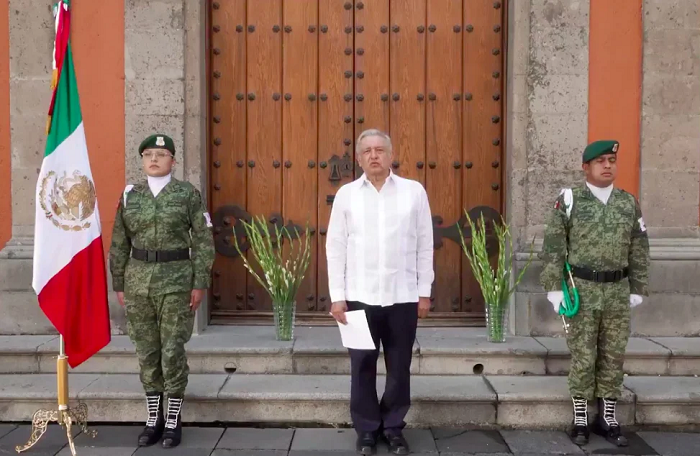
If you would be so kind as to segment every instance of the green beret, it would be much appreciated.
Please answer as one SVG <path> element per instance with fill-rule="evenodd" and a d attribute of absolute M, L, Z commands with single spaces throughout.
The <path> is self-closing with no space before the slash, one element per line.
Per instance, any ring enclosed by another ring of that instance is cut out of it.
<path fill-rule="evenodd" d="M 143 151 L 150 148 L 165 149 L 169 150 L 175 156 L 175 148 L 173 140 L 169 136 L 160 134 L 154 134 L 143 140 L 139 147 L 139 154 L 142 155 Z"/>
<path fill-rule="evenodd" d="M 612 140 L 599 140 L 601 141 L 596 141 L 588 145 L 585 149 L 582 158 L 582 162 L 586 163 L 602 155 L 607 154 L 616 154 L 618 150 L 619 145 L 618 141 Z"/>

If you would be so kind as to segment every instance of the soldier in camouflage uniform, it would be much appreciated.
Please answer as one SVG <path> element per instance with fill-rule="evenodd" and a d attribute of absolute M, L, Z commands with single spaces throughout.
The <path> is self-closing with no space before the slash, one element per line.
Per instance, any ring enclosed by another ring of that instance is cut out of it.
<path fill-rule="evenodd" d="M 215 254 L 210 218 L 199 191 L 189 183 L 177 180 L 171 174 L 174 161 L 175 148 L 172 139 L 164 135 L 153 135 L 144 140 L 139 147 L 147 179 L 135 185 L 128 185 L 119 201 L 113 232 L 110 254 L 110 268 L 120 304 L 126 308 L 129 335 L 136 348 L 140 366 L 140 378 L 146 393 L 148 413 L 147 425 L 137 440 L 140 446 L 152 445 L 163 438 L 162 446 L 167 448 L 177 446 L 181 439 L 181 409 L 189 372 L 184 344 L 191 338 L 196 310 L 200 304 L 205 290 L 210 286 L 210 276 Z M 164 394 L 168 399 L 167 415 L 163 416 Z"/>
<path fill-rule="evenodd" d="M 571 364 L 568 383 L 574 406 L 574 420 L 571 435 L 573 441 L 579 445 L 587 444 L 589 436 L 587 408 L 589 400 L 597 398 L 599 414 L 592 429 L 618 446 L 626 446 L 627 442 L 615 417 L 615 407 L 622 388 L 624 356 L 630 333 L 630 308 L 640 304 L 643 296 L 648 296 L 649 244 L 639 203 L 633 195 L 613 186 L 617 171 L 616 157 L 619 144 L 615 141 L 597 141 L 586 147 L 582 158 L 587 184 L 573 189 L 562 190 L 548 219 L 543 248 L 540 257 L 545 265 L 540 278 L 556 313 L 563 301 L 562 282 L 566 261 L 570 264 L 580 298 L 580 310 L 570 321 L 570 332 L 567 341 L 571 355 Z"/>

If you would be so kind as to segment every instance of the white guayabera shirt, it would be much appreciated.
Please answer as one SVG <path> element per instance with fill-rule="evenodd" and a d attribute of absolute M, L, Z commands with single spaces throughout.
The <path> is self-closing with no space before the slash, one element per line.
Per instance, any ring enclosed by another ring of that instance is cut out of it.
<path fill-rule="evenodd" d="M 327 232 L 326 249 L 330 296 L 332 302 L 344 301 L 358 301 L 369 305 L 388 306 L 398 303 L 417 302 L 419 297 L 430 297 L 434 277 L 433 264 L 433 234 L 431 214 L 426 191 L 419 182 L 399 177 L 392 172 L 379 192 L 364 175 L 339 189 L 334 200 Z"/>

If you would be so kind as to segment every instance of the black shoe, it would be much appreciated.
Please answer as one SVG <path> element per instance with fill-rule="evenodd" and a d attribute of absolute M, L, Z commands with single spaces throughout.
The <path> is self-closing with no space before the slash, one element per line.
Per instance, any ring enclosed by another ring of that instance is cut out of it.
<path fill-rule="evenodd" d="M 163 439 L 162 444 L 163 448 L 172 448 L 178 446 L 181 441 L 182 433 L 181 412 L 183 399 L 181 398 L 168 397 L 168 406 L 167 419 L 165 425 L 165 430 L 163 434 Z"/>
<path fill-rule="evenodd" d="M 410 450 L 407 442 L 401 433 L 383 433 L 382 435 L 384 439 L 389 446 L 389 451 L 394 454 L 399 455 L 404 455 L 409 454 Z"/>
<path fill-rule="evenodd" d="M 142 432 L 138 437 L 138 446 L 150 446 L 156 443 L 160 440 L 164 430 L 165 422 L 163 415 L 163 393 L 146 393 L 148 417 L 146 426 Z"/>
<path fill-rule="evenodd" d="M 376 436 L 374 432 L 360 432 L 357 439 L 356 444 L 356 448 L 358 453 L 364 455 L 371 455 L 375 453 L 377 441 Z"/>
<path fill-rule="evenodd" d="M 588 405 L 587 400 L 581 397 L 572 397 L 574 409 L 574 418 L 570 435 L 573 443 L 579 446 L 582 446 L 587 444 L 589 440 L 588 417 L 587 411 Z"/>
<path fill-rule="evenodd" d="M 588 444 L 589 440 L 589 430 L 587 426 L 575 425 L 572 428 L 570 436 L 574 444 L 579 446 L 583 446 Z"/>
<path fill-rule="evenodd" d="M 623 434 L 620 426 L 616 419 L 615 413 L 616 405 L 616 399 L 599 398 L 598 401 L 599 412 L 593 430 L 597 434 L 603 436 L 609 442 L 619 447 L 624 447 L 628 446 L 628 440 Z"/>

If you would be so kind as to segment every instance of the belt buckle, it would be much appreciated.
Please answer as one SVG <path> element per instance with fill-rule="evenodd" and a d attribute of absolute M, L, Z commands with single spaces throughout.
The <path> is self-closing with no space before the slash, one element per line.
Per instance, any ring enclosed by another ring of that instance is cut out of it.
<path fill-rule="evenodd" d="M 155 251 L 146 250 L 146 261 L 149 262 L 157 262 L 157 252 Z"/>

